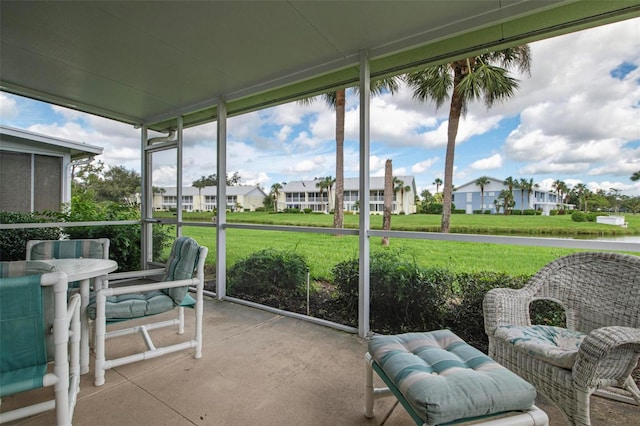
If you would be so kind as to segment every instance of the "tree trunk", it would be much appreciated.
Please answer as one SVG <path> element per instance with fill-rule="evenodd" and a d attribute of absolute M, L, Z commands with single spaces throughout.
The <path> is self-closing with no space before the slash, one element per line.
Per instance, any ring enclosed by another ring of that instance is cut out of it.
<path fill-rule="evenodd" d="M 391 216 L 393 196 L 393 184 L 392 163 L 392 159 L 387 159 L 385 163 L 384 189 L 383 202 L 383 223 L 382 228 L 385 232 L 391 230 Z M 389 237 L 382 237 L 382 246 L 389 246 Z"/>
<path fill-rule="evenodd" d="M 448 233 L 450 226 L 450 219 L 452 207 L 453 172 L 455 148 L 457 134 L 464 101 L 458 89 L 458 86 L 463 77 L 462 66 L 466 66 L 466 61 L 462 64 L 454 66 L 454 85 L 450 108 L 448 128 L 448 136 L 445 161 L 445 166 L 443 190 L 443 207 L 441 225 L 441 233 Z"/>
<path fill-rule="evenodd" d="M 336 167 L 334 207 L 334 228 L 344 228 L 344 169 L 344 137 L 345 115 L 345 89 L 336 90 Z"/>

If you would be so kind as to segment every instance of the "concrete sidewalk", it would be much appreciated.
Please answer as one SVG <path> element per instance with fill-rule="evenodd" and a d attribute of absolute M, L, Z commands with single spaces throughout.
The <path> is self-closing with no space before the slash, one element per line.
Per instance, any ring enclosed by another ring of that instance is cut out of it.
<path fill-rule="evenodd" d="M 187 351 L 107 370 L 106 385 L 95 388 L 91 372 L 83 377 L 79 397 L 73 420 L 75 425 L 242 425 L 246 424 L 279 425 L 412 425 L 412 420 L 393 397 L 376 401 L 374 420 L 364 418 L 364 357 L 367 342 L 357 336 L 325 327 L 228 302 L 206 300 L 205 306 L 203 358 L 197 360 Z M 593 397 L 592 425 L 640 425 L 640 409 L 631 405 L 610 402 Z M 143 344 L 137 335 L 110 342 L 108 354 L 114 355 L 128 347 Z M 562 426 L 568 424 L 556 408 L 539 398 L 537 405 L 549 414 L 552 426 Z M 55 423 L 54 413 L 50 412 L 15 424 L 34 425 L 50 425 Z M 25 403 L 25 395 L 3 400 L 3 410 L 18 402 Z M 173 339 L 173 333 L 159 331 L 161 335 Z"/>

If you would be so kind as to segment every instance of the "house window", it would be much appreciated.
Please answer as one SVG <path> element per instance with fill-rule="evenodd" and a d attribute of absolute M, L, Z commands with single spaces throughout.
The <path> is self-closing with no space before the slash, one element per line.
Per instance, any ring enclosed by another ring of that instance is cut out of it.
<path fill-rule="evenodd" d="M 4 211 L 21 212 L 52 210 L 56 211 L 60 210 L 62 199 L 62 157 L 41 155 L 25 153 L 0 152 L 0 210 Z"/>

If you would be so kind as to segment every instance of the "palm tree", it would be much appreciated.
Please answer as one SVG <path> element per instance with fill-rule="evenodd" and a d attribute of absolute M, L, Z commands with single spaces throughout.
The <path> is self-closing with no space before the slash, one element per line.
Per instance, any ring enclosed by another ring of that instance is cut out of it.
<path fill-rule="evenodd" d="M 524 178 L 521 178 L 519 184 L 519 185 L 522 190 L 523 195 L 525 190 L 527 193 L 527 206 L 530 206 L 530 202 L 531 192 L 532 192 L 534 188 L 538 188 L 540 186 L 537 184 L 535 184 L 533 178 L 531 178 L 528 180 Z M 524 204 L 523 202 L 523 207 L 522 212 L 524 212 Z"/>
<path fill-rule="evenodd" d="M 573 190 L 574 190 L 579 202 L 578 210 L 582 212 L 584 205 L 584 196 L 586 189 L 587 191 L 587 187 L 584 183 L 579 183 L 574 186 Z"/>
<path fill-rule="evenodd" d="M 432 184 L 436 185 L 436 195 L 439 191 L 439 188 L 443 183 L 442 179 L 438 178 L 436 178 Z"/>
<path fill-rule="evenodd" d="M 563 193 L 567 188 L 566 184 L 562 181 L 558 179 L 558 180 L 554 181 L 552 185 L 552 188 L 556 191 L 558 198 L 559 210 L 564 210 Z"/>
<path fill-rule="evenodd" d="M 330 107 L 336 111 L 336 164 L 334 220 L 334 228 L 344 228 L 344 123 L 345 119 L 346 89 L 342 88 L 332 92 L 328 93 L 321 96 Z M 371 81 L 370 89 L 373 96 L 386 91 L 394 93 L 399 89 L 399 77 L 391 77 L 378 80 Z M 306 98 L 298 101 L 304 104 L 309 104 L 315 101 L 319 97 Z"/>
<path fill-rule="evenodd" d="M 277 212 L 277 200 L 280 193 L 280 191 L 283 187 L 281 184 L 276 182 L 271 186 L 271 190 L 270 191 L 272 196 L 274 200 L 274 212 Z"/>
<path fill-rule="evenodd" d="M 413 97 L 423 101 L 433 100 L 438 108 L 450 97 L 450 101 L 443 195 L 443 210 L 441 226 L 441 232 L 449 232 L 452 198 L 452 186 L 455 146 L 460 119 L 466 112 L 468 102 L 482 98 L 489 109 L 497 102 L 510 98 L 518 87 L 518 80 L 510 76 L 508 70 L 514 68 L 528 73 L 530 69 L 530 50 L 527 44 L 493 52 L 483 53 L 475 56 L 458 60 L 447 64 L 437 65 L 407 74 L 405 78 L 409 86 L 414 89 Z"/>
<path fill-rule="evenodd" d="M 514 204 L 513 197 L 513 193 L 508 190 L 502 190 L 499 194 L 496 200 L 500 200 L 504 209 L 504 215 L 508 215 L 512 208 Z M 497 207 L 500 204 L 496 204 Z"/>
<path fill-rule="evenodd" d="M 638 172 L 634 172 L 633 175 L 629 178 L 633 181 L 637 181 L 640 180 L 640 171 L 636 171 Z"/>
<path fill-rule="evenodd" d="M 392 160 L 388 158 L 385 162 L 384 189 L 383 198 L 383 230 L 388 231 L 391 229 L 391 219 L 392 201 L 393 197 L 392 193 L 393 189 L 393 183 L 394 179 L 392 175 Z M 389 245 L 389 236 L 383 236 L 381 242 L 384 247 Z"/>
<path fill-rule="evenodd" d="M 404 213 L 404 192 L 406 191 L 410 191 L 411 187 L 409 185 L 405 185 L 403 181 L 397 177 L 393 177 L 394 193 L 400 192 L 400 213 Z"/>
<path fill-rule="evenodd" d="M 332 186 L 335 180 L 330 176 L 327 176 L 319 179 L 316 183 L 316 187 L 319 188 L 320 192 L 320 198 L 322 204 L 324 190 L 326 190 L 328 195 L 328 201 L 329 199 L 331 186 Z M 328 211 L 329 204 L 328 202 L 327 205 L 327 209 Z"/>
<path fill-rule="evenodd" d="M 484 190 L 485 186 L 489 185 L 490 181 L 488 177 L 486 176 L 482 176 L 475 181 L 475 184 L 480 187 L 481 195 L 481 208 L 483 214 L 484 212 Z"/>

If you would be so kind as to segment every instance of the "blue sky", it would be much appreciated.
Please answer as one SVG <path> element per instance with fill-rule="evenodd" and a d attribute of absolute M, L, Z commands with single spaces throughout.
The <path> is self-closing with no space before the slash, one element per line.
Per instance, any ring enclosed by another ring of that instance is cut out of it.
<path fill-rule="evenodd" d="M 461 185 L 484 175 L 502 179 L 508 177 L 532 179 L 543 188 L 550 188 L 553 181 L 560 179 L 570 186 L 584 182 L 591 190 L 615 188 L 628 195 L 640 195 L 640 182 L 629 181 L 630 174 L 640 170 L 640 18 L 530 44 L 532 53 L 531 76 L 520 76 L 520 88 L 512 99 L 489 110 L 481 102 L 469 104 L 468 113 L 461 122 L 456 147 L 454 185 Z M 335 115 L 320 99 L 310 105 L 292 103 L 228 119 L 228 171 L 239 171 L 243 183 L 261 185 L 268 190 L 273 183 L 335 175 Z M 372 99 L 371 124 L 371 175 L 383 175 L 385 159 L 392 159 L 394 175 L 414 175 L 419 193 L 425 188 L 435 193 L 434 179 L 443 177 L 448 109 L 446 105 L 437 111 L 432 104 L 416 102 L 405 86 L 396 95 L 384 94 Z M 139 131 L 128 125 L 0 92 L 0 120 L 2 124 L 104 147 L 103 163 L 139 170 Z M 215 123 L 185 130 L 184 181 L 187 185 L 201 176 L 215 173 Z M 345 132 L 345 177 L 358 176 L 358 100 L 354 93 L 348 93 Z M 159 154 L 154 159 L 154 186 L 175 186 L 175 163 L 169 155 Z"/>

